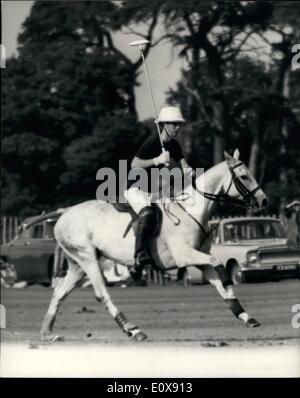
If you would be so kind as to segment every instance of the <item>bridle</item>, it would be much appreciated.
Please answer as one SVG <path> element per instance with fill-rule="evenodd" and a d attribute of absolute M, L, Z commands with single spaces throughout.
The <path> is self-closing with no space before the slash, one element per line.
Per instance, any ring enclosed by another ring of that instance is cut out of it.
<path fill-rule="evenodd" d="M 231 174 L 231 180 L 229 185 L 225 193 L 214 194 L 212 193 L 204 192 L 198 189 L 195 183 L 195 180 L 193 180 L 193 188 L 199 193 L 206 198 L 213 201 L 231 204 L 238 207 L 247 208 L 253 208 L 257 205 L 257 201 L 255 197 L 255 193 L 261 188 L 258 185 L 250 191 L 243 183 L 240 178 L 236 175 L 235 169 L 243 165 L 243 163 L 239 162 L 233 166 L 226 160 L 227 165 Z M 233 183 L 237 190 L 243 199 L 234 198 L 230 197 L 228 193 Z"/>
<path fill-rule="evenodd" d="M 226 160 L 227 165 L 231 174 L 231 180 L 225 193 L 214 194 L 199 190 L 196 185 L 194 178 L 192 183 L 193 187 L 196 191 L 207 199 L 221 203 L 225 203 L 233 205 L 235 207 L 249 208 L 253 208 L 257 205 L 257 201 L 255 197 L 255 193 L 261 188 L 257 185 L 253 190 L 249 190 L 243 183 L 234 170 L 244 164 L 239 162 L 233 166 Z M 195 222 L 200 228 L 204 236 L 199 246 L 200 249 L 206 239 L 208 239 L 213 231 L 219 226 L 219 224 L 226 215 L 220 218 L 214 227 L 208 233 L 203 226 L 193 215 L 188 212 L 182 204 L 177 201 L 177 194 L 173 199 L 176 204 L 191 218 L 195 221 Z M 172 221 L 176 225 L 180 225 L 180 219 L 172 213 L 167 205 L 163 201 L 163 207 L 166 214 Z M 228 193 L 233 183 L 241 196 L 242 196 L 243 200 L 236 198 L 232 198 Z M 189 196 L 188 193 L 188 197 L 182 198 L 181 201 L 187 200 Z M 172 220 L 171 215 L 174 219 Z"/>
<path fill-rule="evenodd" d="M 235 169 L 243 164 L 244 163 L 240 162 L 233 166 L 228 162 L 226 161 L 232 177 L 232 180 L 237 190 L 243 198 L 243 199 L 249 207 L 253 208 L 257 205 L 257 201 L 255 197 L 255 193 L 260 189 L 259 185 L 258 185 L 253 189 L 251 191 L 245 186 L 241 180 L 236 174 L 234 170 Z"/>

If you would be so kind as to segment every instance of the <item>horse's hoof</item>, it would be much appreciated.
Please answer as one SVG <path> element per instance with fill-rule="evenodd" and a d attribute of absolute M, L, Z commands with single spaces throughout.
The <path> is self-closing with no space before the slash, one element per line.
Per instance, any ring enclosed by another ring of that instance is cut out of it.
<path fill-rule="evenodd" d="M 64 341 L 64 337 L 57 334 L 50 333 L 48 334 L 42 334 L 41 336 L 41 340 L 44 342 L 53 343 L 57 342 L 61 342 Z"/>
<path fill-rule="evenodd" d="M 147 339 L 147 335 L 143 333 L 140 329 L 136 328 L 132 329 L 127 331 L 127 336 L 136 341 L 142 341 Z"/>
<path fill-rule="evenodd" d="M 253 318 L 251 318 L 246 322 L 246 326 L 250 328 L 259 327 L 261 324 Z"/>

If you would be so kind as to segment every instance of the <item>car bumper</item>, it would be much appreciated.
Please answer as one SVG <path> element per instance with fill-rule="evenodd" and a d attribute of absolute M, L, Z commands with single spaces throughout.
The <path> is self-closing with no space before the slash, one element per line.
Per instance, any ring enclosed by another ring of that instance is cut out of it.
<path fill-rule="evenodd" d="M 290 266 L 285 267 L 283 266 L 275 266 L 266 268 L 246 269 L 242 269 L 243 274 L 248 277 L 254 277 L 277 278 L 300 278 L 300 265 L 296 265 L 292 267 Z"/>

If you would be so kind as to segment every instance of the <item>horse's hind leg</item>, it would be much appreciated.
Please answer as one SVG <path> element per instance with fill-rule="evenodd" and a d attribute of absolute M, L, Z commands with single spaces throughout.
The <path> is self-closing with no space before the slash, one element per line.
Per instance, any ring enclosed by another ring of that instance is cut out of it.
<path fill-rule="evenodd" d="M 249 316 L 249 315 L 242 306 L 239 301 L 235 296 L 232 285 L 228 285 L 228 286 L 224 288 L 219 275 L 215 269 L 211 265 L 206 265 L 206 266 L 199 268 L 204 271 L 204 276 L 207 281 L 213 286 L 214 286 L 225 302 L 229 308 L 236 317 L 244 322 L 247 327 L 256 327 L 260 326 L 259 322 L 258 322 L 253 318 Z"/>
<path fill-rule="evenodd" d="M 60 283 L 55 287 L 49 307 L 42 324 L 41 332 L 41 336 L 42 340 L 52 341 L 59 340 L 61 336 L 53 334 L 53 327 L 56 317 L 59 308 L 65 299 L 71 292 L 79 283 L 81 281 L 85 274 L 81 268 L 74 261 L 67 257 L 68 263 L 68 270 L 66 275 Z"/>
<path fill-rule="evenodd" d="M 92 283 L 97 301 L 103 303 L 105 307 L 109 312 L 118 325 L 127 336 L 137 341 L 141 341 L 146 339 L 147 337 L 137 326 L 129 322 L 124 313 L 119 311 L 119 309 L 115 306 L 110 297 L 106 288 L 105 282 L 99 267 L 95 254 L 87 254 L 83 256 L 83 253 L 81 253 L 81 260 L 80 264 Z M 83 261 L 82 257 L 86 257 Z"/>

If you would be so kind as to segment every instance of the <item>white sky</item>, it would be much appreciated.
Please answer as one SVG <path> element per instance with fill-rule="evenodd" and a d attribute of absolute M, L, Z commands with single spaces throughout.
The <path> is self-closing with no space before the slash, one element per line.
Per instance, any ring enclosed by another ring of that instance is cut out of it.
<path fill-rule="evenodd" d="M 165 104 L 165 93 L 170 87 L 174 87 L 180 76 L 180 69 L 183 65 L 183 61 L 179 60 L 174 51 L 174 58 L 171 65 L 172 53 L 171 46 L 161 43 L 151 51 L 147 61 L 147 65 L 151 84 L 154 95 L 157 110 Z M 6 49 L 6 57 L 8 58 L 12 55 L 17 53 L 17 37 L 21 30 L 21 25 L 29 14 L 33 1 L 1 1 L 2 5 L 2 37 L 3 43 Z M 154 112 L 143 69 L 141 69 L 141 74 L 139 78 L 141 86 L 136 89 L 136 104 L 140 120 L 154 116 Z M 138 58 L 138 51 L 136 47 L 129 47 L 129 42 L 139 39 L 139 37 L 132 35 L 118 34 L 115 39 L 117 47 L 128 55 L 132 59 Z"/>

